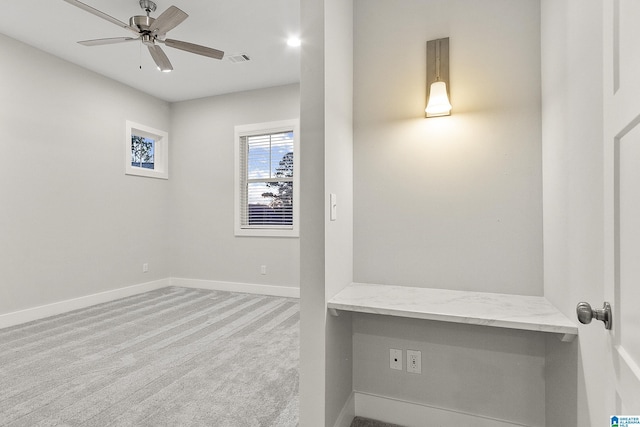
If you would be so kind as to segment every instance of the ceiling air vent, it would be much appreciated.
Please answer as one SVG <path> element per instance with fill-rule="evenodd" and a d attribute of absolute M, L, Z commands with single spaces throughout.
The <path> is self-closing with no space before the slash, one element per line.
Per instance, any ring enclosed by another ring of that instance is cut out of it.
<path fill-rule="evenodd" d="M 234 55 L 229 55 L 228 58 L 231 62 L 236 63 L 245 62 L 250 61 L 250 57 L 246 54 L 236 54 Z"/>

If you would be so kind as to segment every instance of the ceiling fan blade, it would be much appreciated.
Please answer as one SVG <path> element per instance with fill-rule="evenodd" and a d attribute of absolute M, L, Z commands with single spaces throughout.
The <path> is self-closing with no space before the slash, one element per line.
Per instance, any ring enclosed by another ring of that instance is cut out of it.
<path fill-rule="evenodd" d="M 222 59 L 224 55 L 224 52 L 219 50 L 195 44 L 177 40 L 169 39 L 165 39 L 164 41 L 158 40 L 157 41 L 165 43 L 166 46 L 182 50 L 204 56 L 209 57 L 216 59 Z"/>
<path fill-rule="evenodd" d="M 162 13 L 162 14 L 157 17 L 149 29 L 150 32 L 161 35 L 166 33 L 184 21 L 189 15 L 175 6 L 171 6 Z"/>
<path fill-rule="evenodd" d="M 120 43 L 139 40 L 141 38 L 121 37 L 116 38 L 109 38 L 97 39 L 80 41 L 77 43 L 87 46 L 92 46 L 112 44 Z"/>
<path fill-rule="evenodd" d="M 86 11 L 92 14 L 110 22 L 121 27 L 132 31 L 137 34 L 138 30 L 132 27 L 128 24 L 117 19 L 105 13 L 86 4 L 76 0 L 63 0 L 68 3 Z"/>
<path fill-rule="evenodd" d="M 147 45 L 148 49 L 153 59 L 160 70 L 165 72 L 172 71 L 173 69 L 172 65 L 168 58 L 162 49 L 157 45 Z"/>

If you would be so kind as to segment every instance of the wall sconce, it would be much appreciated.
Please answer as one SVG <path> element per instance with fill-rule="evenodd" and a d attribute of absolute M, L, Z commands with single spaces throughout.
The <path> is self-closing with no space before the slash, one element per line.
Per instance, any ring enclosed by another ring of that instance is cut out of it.
<path fill-rule="evenodd" d="M 443 38 L 427 42 L 427 105 L 425 111 L 427 117 L 434 117 L 450 115 L 452 106 L 449 101 L 449 38 Z"/>

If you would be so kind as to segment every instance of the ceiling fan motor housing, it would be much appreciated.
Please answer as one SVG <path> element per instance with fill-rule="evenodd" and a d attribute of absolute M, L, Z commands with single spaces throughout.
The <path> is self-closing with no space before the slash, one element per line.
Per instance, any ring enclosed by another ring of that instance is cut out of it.
<path fill-rule="evenodd" d="M 131 27 L 138 28 L 141 33 L 149 33 L 149 29 L 155 20 L 155 19 L 148 16 L 143 16 L 137 15 L 139 16 L 132 16 L 129 20 L 129 24 Z"/>

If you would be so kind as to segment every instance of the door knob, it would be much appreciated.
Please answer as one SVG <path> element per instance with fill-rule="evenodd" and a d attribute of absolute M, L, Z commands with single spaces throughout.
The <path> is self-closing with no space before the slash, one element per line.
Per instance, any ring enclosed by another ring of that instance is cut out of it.
<path fill-rule="evenodd" d="M 602 309 L 593 309 L 589 303 L 581 302 L 577 305 L 576 309 L 578 320 L 583 324 L 589 324 L 593 318 L 604 322 L 605 329 L 610 330 L 612 327 L 612 316 L 611 305 L 607 302 L 605 302 Z"/>

